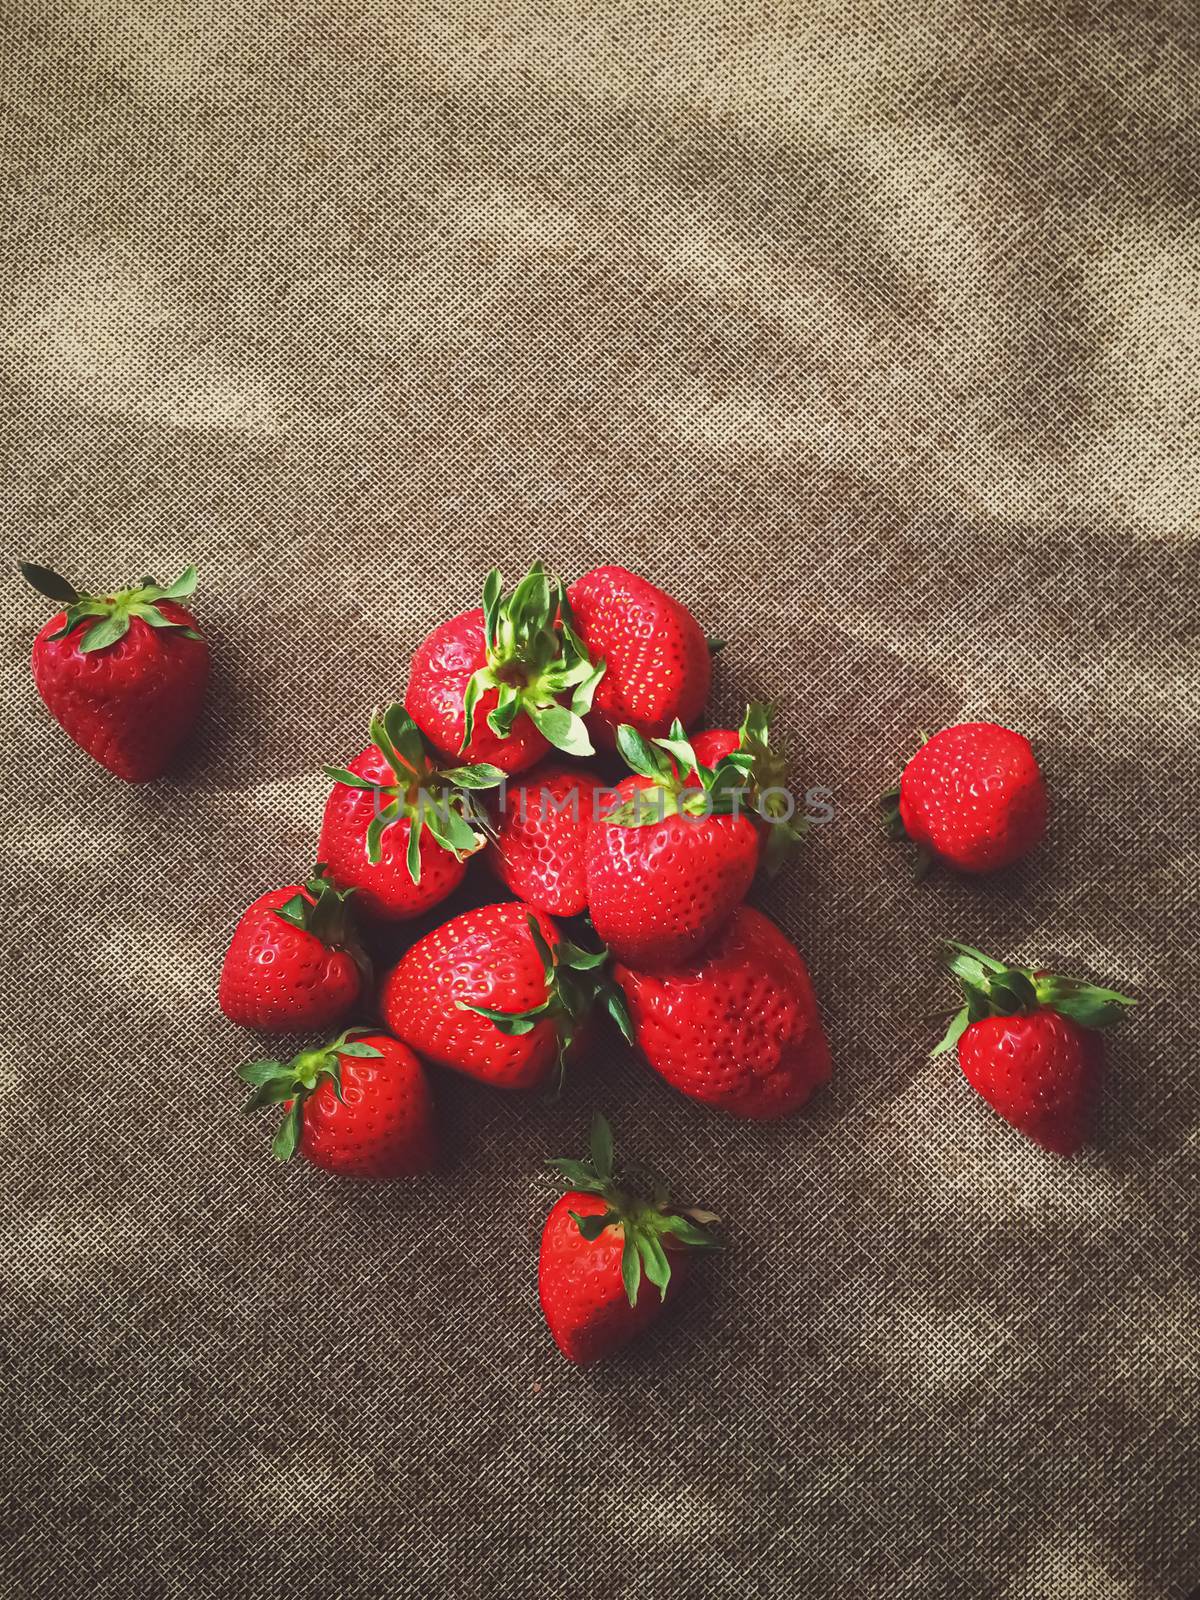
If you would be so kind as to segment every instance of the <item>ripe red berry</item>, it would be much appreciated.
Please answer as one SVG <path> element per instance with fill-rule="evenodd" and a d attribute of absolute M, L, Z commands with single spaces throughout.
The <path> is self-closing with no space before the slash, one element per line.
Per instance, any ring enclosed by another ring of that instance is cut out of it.
<path fill-rule="evenodd" d="M 296 1153 L 314 1165 L 344 1177 L 387 1182 L 425 1172 L 435 1164 L 437 1152 L 432 1100 L 424 1068 L 410 1049 L 392 1038 L 360 1029 L 348 1031 L 325 1047 L 302 1052 L 290 1061 L 260 1060 L 244 1064 L 238 1075 L 254 1089 L 245 1107 L 247 1113 L 269 1104 L 282 1104 L 286 1112 L 272 1146 L 277 1159 L 286 1160 Z"/>
<path fill-rule="evenodd" d="M 1024 857 L 1040 843 L 1046 831 L 1047 799 L 1043 778 L 1030 744 L 1022 735 L 992 722 L 958 724 L 929 738 L 906 765 L 897 791 L 883 798 L 893 832 L 909 837 L 927 857 L 936 857 L 959 871 L 976 874 L 999 870 Z"/>
<path fill-rule="evenodd" d="M 168 587 L 146 577 L 139 586 L 106 594 L 83 593 L 47 568 L 21 563 L 22 574 L 40 592 L 66 605 L 39 630 L 32 652 L 32 673 L 42 701 L 73 741 L 113 774 L 134 784 L 158 778 L 192 730 L 204 695 L 209 670 L 209 651 L 190 612 L 178 602 L 194 592 L 197 571 L 190 567 Z"/>
<path fill-rule="evenodd" d="M 678 723 L 668 737 L 647 742 L 630 726 L 618 732 L 621 751 L 635 773 L 617 787 L 618 804 L 588 830 L 585 850 L 588 908 L 598 936 L 617 958 L 637 968 L 672 965 L 689 959 L 717 932 L 748 891 L 758 866 L 760 843 L 754 819 L 742 811 L 745 775 L 728 757 L 714 770 L 699 764 Z"/>
<path fill-rule="evenodd" d="M 569 606 L 582 643 L 593 662 L 604 662 L 604 672 L 595 688 L 593 710 L 587 722 L 595 738 L 614 749 L 617 727 L 628 723 L 646 738 L 666 735 L 675 720 L 686 726 L 698 716 L 708 696 L 712 672 L 710 647 L 701 627 L 685 606 L 645 579 L 618 566 L 605 566 L 586 574 L 568 589 Z"/>
<path fill-rule="evenodd" d="M 590 1161 L 561 1160 L 549 1163 L 574 1185 L 553 1207 L 544 1225 L 539 1256 L 539 1294 L 548 1329 L 561 1352 L 571 1363 L 585 1367 L 613 1354 L 657 1319 L 684 1279 L 690 1251 L 714 1247 L 715 1242 L 699 1224 L 701 1219 L 716 1220 L 708 1213 L 680 1213 L 669 1208 L 664 1193 L 649 1202 L 632 1193 L 614 1174 L 611 1129 L 599 1114 L 593 1120 Z"/>
<path fill-rule="evenodd" d="M 271 1031 L 326 1030 L 345 1018 L 358 1000 L 371 970 L 355 932 L 348 902 L 353 890 L 337 891 L 320 864 L 315 873 L 306 883 L 269 891 L 256 899 L 240 918 L 224 960 L 219 987 L 219 1005 L 226 1016 L 239 1025 Z"/>
<path fill-rule="evenodd" d="M 483 607 L 466 612 L 435 628 L 414 653 L 405 707 L 431 743 L 444 757 L 492 764 L 511 774 L 529 768 L 553 746 L 570 755 L 587 756 L 593 753 L 583 721 L 603 668 L 591 660 L 562 609 L 562 590 L 538 561 L 509 597 L 504 598 L 500 571 L 492 570 L 485 583 Z"/>
<path fill-rule="evenodd" d="M 585 844 L 588 830 L 598 813 L 600 797 L 606 793 L 605 785 L 584 768 L 552 763 L 539 767 L 523 781 L 504 790 L 503 803 L 492 808 L 496 832 L 489 848 L 489 860 L 503 883 L 522 901 L 554 916 L 569 917 L 581 914 L 586 906 Z"/>
<path fill-rule="evenodd" d="M 357 908 L 379 919 L 401 920 L 415 917 L 445 899 L 464 878 L 467 858 L 484 847 L 486 817 L 475 792 L 501 784 L 505 775 L 495 767 L 480 765 L 439 769 L 418 729 L 401 706 L 394 705 L 372 717 L 370 728 L 373 743 L 347 766 L 324 769 L 335 785 L 327 801 L 318 850 L 336 884 L 358 890 Z"/>
<path fill-rule="evenodd" d="M 1134 1001 L 1126 996 L 1076 980 L 1026 968 L 1007 966 L 969 946 L 955 943 L 947 945 L 949 969 L 959 978 L 967 1001 L 933 1055 L 955 1050 L 966 1080 L 1005 1120 L 1042 1147 L 1067 1156 L 1085 1142 L 1101 1053 L 1099 1029 L 1112 1025 Z"/>
<path fill-rule="evenodd" d="M 740 906 L 705 950 L 678 966 L 647 972 L 618 963 L 613 974 L 625 995 L 637 1045 L 655 1071 L 682 1094 L 734 1116 L 762 1120 L 790 1115 L 831 1077 L 831 1055 L 805 962 L 795 947 L 769 919 L 750 906 Z"/>

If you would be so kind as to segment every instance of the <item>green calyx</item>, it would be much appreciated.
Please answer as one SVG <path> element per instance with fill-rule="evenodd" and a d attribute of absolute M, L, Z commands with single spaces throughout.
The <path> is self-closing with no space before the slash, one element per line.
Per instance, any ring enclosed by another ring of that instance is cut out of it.
<path fill-rule="evenodd" d="M 622 724 L 617 733 L 618 748 L 630 769 L 651 782 L 605 816 L 604 821 L 620 826 L 639 827 L 658 823 L 673 815 L 699 819 L 720 815 L 739 816 L 752 809 L 770 825 L 765 861 L 770 872 L 776 872 L 804 832 L 804 820 L 793 817 L 794 801 L 785 786 L 786 763 L 769 745 L 770 708 L 763 702 L 749 704 L 739 735 L 739 746 L 710 767 L 700 763 L 681 723 L 676 719 L 667 737 L 648 740 L 630 725 Z"/>
<path fill-rule="evenodd" d="M 528 1035 L 541 1021 L 552 1020 L 558 1029 L 558 1061 L 552 1092 L 561 1092 L 567 1056 L 581 1024 L 598 1006 L 608 1012 L 629 1044 L 634 1042 L 633 1029 L 622 992 L 607 974 L 608 950 L 588 951 L 563 937 L 552 947 L 547 941 L 535 915 L 526 914 L 530 934 L 543 967 L 546 997 L 540 1005 L 516 1014 L 458 1001 L 458 1008 L 490 1020 L 507 1037 Z"/>
<path fill-rule="evenodd" d="M 200 635 L 189 626 L 170 617 L 161 610 L 160 602 L 167 600 L 185 600 L 195 591 L 198 570 L 190 565 L 170 586 L 161 586 L 152 578 L 146 576 L 138 587 L 101 595 L 77 591 L 71 583 L 50 569 L 22 561 L 19 566 L 24 577 L 38 592 L 66 607 L 64 624 L 48 637 L 56 641 L 66 638 L 89 618 L 99 619 L 79 642 L 79 653 L 90 653 L 115 644 L 127 634 L 132 618 L 136 617 L 155 628 L 179 630 L 185 638 L 198 639 Z"/>
<path fill-rule="evenodd" d="M 506 773 L 488 763 L 438 770 L 422 734 L 401 704 L 393 704 L 384 711 L 375 710 L 370 723 L 370 738 L 390 769 L 391 779 L 383 782 L 359 776 L 342 767 L 325 767 L 325 774 L 336 783 L 375 794 L 375 813 L 366 834 L 367 860 L 375 866 L 382 858 L 382 839 L 387 828 L 405 819 L 410 822 L 406 861 L 412 883 L 420 884 L 420 842 L 426 828 L 438 844 L 461 861 L 483 847 L 491 824 L 476 792 L 501 785 Z"/>
<path fill-rule="evenodd" d="M 676 718 L 668 736 L 648 740 L 629 724 L 621 724 L 617 731 L 617 746 L 628 767 L 651 782 L 604 816 L 604 821 L 618 826 L 639 827 L 652 825 L 676 815 L 698 818 L 716 815 L 737 815 L 745 808 L 748 758 L 736 750 L 710 768 L 699 763 L 681 722 Z"/>
<path fill-rule="evenodd" d="M 763 861 L 768 876 L 775 876 L 806 836 L 808 825 L 803 812 L 797 813 L 795 799 L 788 787 L 789 765 L 786 757 L 770 745 L 770 727 L 774 709 L 768 702 L 749 702 L 739 733 L 739 746 L 732 756 L 742 758 L 747 789 L 754 808 L 769 827 Z"/>
<path fill-rule="evenodd" d="M 272 913 L 289 925 L 316 938 L 328 949 L 345 951 L 352 956 L 366 981 L 371 979 L 371 963 L 358 937 L 350 902 L 355 888 L 339 889 L 329 875 L 325 863 L 317 863 L 314 872 L 303 885 L 306 894 L 297 893 Z"/>
<path fill-rule="evenodd" d="M 352 1027 L 324 1047 L 301 1052 L 287 1062 L 274 1059 L 258 1059 L 247 1062 L 238 1069 L 238 1077 L 253 1089 L 243 1109 L 248 1115 L 264 1106 L 292 1102 L 273 1140 L 272 1151 L 277 1160 L 285 1161 L 291 1158 L 299 1144 L 303 1129 L 304 1105 L 325 1079 L 331 1080 L 337 1100 L 344 1105 L 341 1057 L 377 1058 L 381 1051 L 357 1041 L 370 1030 Z"/>
<path fill-rule="evenodd" d="M 1072 978 L 1006 965 L 965 944 L 947 940 L 944 959 L 949 970 L 960 982 L 966 1002 L 954 1017 L 945 1035 L 931 1054 L 935 1057 L 952 1051 L 968 1026 L 988 1016 L 1024 1015 L 1048 1007 L 1089 1030 L 1112 1026 L 1135 1001 L 1130 997 Z"/>
<path fill-rule="evenodd" d="M 470 677 L 464 697 L 465 729 L 462 749 L 466 749 L 473 734 L 475 710 L 483 693 L 496 689 L 498 701 L 487 717 L 488 726 L 500 739 L 509 737 L 518 714 L 526 714 L 551 745 L 573 756 L 586 757 L 595 754 L 583 718 L 590 710 L 597 685 L 605 670 L 605 662 L 593 663 L 576 630 L 562 582 L 550 577 L 539 560 L 507 599 L 503 594 L 503 578 L 496 568 L 489 573 L 484 586 L 483 601 L 487 663 Z"/>
<path fill-rule="evenodd" d="M 614 1172 L 613 1133 L 606 1117 L 596 1112 L 591 1125 L 589 1160 L 554 1159 L 547 1164 L 567 1180 L 573 1189 L 602 1196 L 606 1204 L 605 1212 L 586 1215 L 570 1213 L 583 1238 L 593 1244 L 608 1227 L 618 1228 L 624 1236 L 621 1263 L 626 1296 L 631 1306 L 636 1306 L 643 1275 L 659 1290 L 660 1299 L 665 1297 L 671 1274 L 670 1262 L 663 1242 L 669 1237 L 682 1246 L 698 1249 L 719 1249 L 719 1243 L 706 1230 L 706 1226 L 719 1220 L 713 1213 L 694 1208 L 671 1210 L 666 1189 L 651 1179 L 651 1199 L 642 1199 L 618 1180 Z"/>

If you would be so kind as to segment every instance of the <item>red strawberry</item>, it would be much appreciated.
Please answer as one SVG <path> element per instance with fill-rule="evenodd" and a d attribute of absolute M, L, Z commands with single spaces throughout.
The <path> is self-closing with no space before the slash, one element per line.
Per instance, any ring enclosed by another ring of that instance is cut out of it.
<path fill-rule="evenodd" d="M 672 965 L 693 956 L 717 931 L 748 892 L 759 861 L 759 837 L 753 820 L 741 812 L 745 775 L 733 756 L 724 758 L 714 770 L 700 764 L 678 723 L 669 737 L 648 742 L 628 725 L 618 730 L 619 747 L 635 774 L 617 786 L 618 804 L 588 830 L 585 849 L 588 908 L 598 936 L 619 960 L 640 968 Z"/>
<path fill-rule="evenodd" d="M 898 789 L 883 797 L 893 835 L 908 837 L 920 847 L 923 863 L 933 856 L 966 873 L 987 873 L 1010 865 L 1034 850 L 1046 832 L 1047 797 L 1043 777 L 1029 742 L 1021 735 L 992 722 L 956 724 L 927 740 L 906 765 Z"/>
<path fill-rule="evenodd" d="M 715 1242 L 696 1222 L 715 1219 L 707 1212 L 671 1213 L 663 1194 L 648 1204 L 618 1185 L 613 1168 L 612 1131 L 599 1114 L 593 1119 L 590 1162 L 562 1160 L 549 1163 L 576 1186 L 556 1203 L 544 1224 L 539 1257 L 539 1293 L 547 1325 L 560 1351 L 572 1364 L 589 1365 L 616 1352 L 659 1316 L 667 1300 L 675 1295 L 685 1275 L 690 1248 L 714 1248 Z M 657 1295 L 646 1291 L 642 1275 L 658 1290 Z"/>
<path fill-rule="evenodd" d="M 607 792 L 604 784 L 584 768 L 550 764 L 539 768 L 523 782 L 503 790 L 501 802 L 494 812 L 495 836 L 489 848 L 489 860 L 506 887 L 522 901 L 552 915 L 566 917 L 582 914 L 586 905 L 584 849 L 588 827 L 599 812 L 599 797 Z"/>
<path fill-rule="evenodd" d="M 296 1151 L 312 1164 L 345 1177 L 387 1181 L 426 1172 L 436 1163 L 437 1145 L 431 1096 L 424 1068 L 410 1049 L 390 1037 L 357 1029 L 348 1031 L 324 1047 L 302 1052 L 287 1064 L 276 1060 L 255 1060 L 239 1068 L 239 1076 L 254 1089 L 245 1109 L 249 1112 L 268 1104 L 283 1103 L 287 1113 L 273 1142 L 275 1157 L 287 1161 Z"/>
<path fill-rule="evenodd" d="M 502 597 L 502 576 L 494 569 L 485 582 L 483 608 L 464 613 L 437 627 L 415 651 L 405 706 L 435 748 L 445 755 L 487 762 L 513 774 L 532 766 L 552 745 L 574 756 L 594 753 L 581 718 L 589 709 L 602 666 L 593 666 L 561 608 L 561 586 L 551 581 L 539 561 L 507 600 Z"/>
<path fill-rule="evenodd" d="M 320 863 L 307 883 L 270 891 L 256 899 L 241 917 L 225 957 L 219 985 L 219 1005 L 226 1016 L 235 1023 L 264 1030 L 295 1031 L 332 1028 L 350 1012 L 369 980 L 369 964 L 355 935 L 347 903 L 353 890 L 337 891 Z"/>
<path fill-rule="evenodd" d="M 477 765 L 438 770 L 417 727 L 398 704 L 375 713 L 369 727 L 374 742 L 345 768 L 324 769 L 336 784 L 327 801 L 318 850 L 336 884 L 359 891 L 358 905 L 364 912 L 385 919 L 402 920 L 417 916 L 448 896 L 464 878 L 466 858 L 483 847 L 485 818 L 474 791 L 502 784 L 505 775 L 495 767 Z"/>
<path fill-rule="evenodd" d="M 1058 1154 L 1071 1155 L 1085 1141 L 1094 1082 L 1102 1054 L 1098 1030 L 1114 1023 L 1133 999 L 1077 980 L 1025 968 L 1009 967 L 964 944 L 949 943 L 948 966 L 960 980 L 967 1002 L 934 1052 L 935 1057 L 956 1048 L 960 1065 L 970 1085 L 1006 1120 L 1033 1141 Z"/>
<path fill-rule="evenodd" d="M 21 572 L 39 592 L 66 605 L 38 633 L 31 654 L 36 689 L 53 716 L 75 742 L 104 767 L 128 782 L 146 782 L 159 776 L 192 729 L 203 698 L 209 670 L 209 652 L 191 614 L 176 602 L 193 594 L 197 572 L 191 567 L 166 588 L 145 577 L 139 587 L 98 595 L 78 592 L 71 584 L 47 568 L 21 562 Z"/>
<path fill-rule="evenodd" d="M 613 749 L 617 727 L 626 722 L 647 738 L 665 735 L 676 720 L 686 725 L 699 715 L 709 692 L 712 668 L 709 643 L 692 614 L 683 605 L 649 582 L 619 566 L 597 567 L 572 585 L 568 593 L 570 613 L 590 659 L 605 664 L 604 674 L 595 689 L 592 714 L 587 722 L 594 736 Z"/>
<path fill-rule="evenodd" d="M 579 1043 L 579 1033 L 599 997 L 621 1022 L 622 1004 L 600 976 L 606 956 L 583 951 L 561 936 L 548 916 L 512 901 L 468 910 L 422 938 L 407 951 L 385 981 L 380 1000 L 383 1015 L 393 1031 L 429 1060 L 500 1088 L 528 1088 L 545 1082 Z"/>
<path fill-rule="evenodd" d="M 618 963 L 613 975 L 625 994 L 637 1044 L 652 1067 L 675 1088 L 694 1099 L 739 1117 L 763 1120 L 788 1115 L 804 1104 L 814 1089 L 831 1078 L 830 1053 L 809 975 L 798 950 L 763 914 L 748 906 L 741 906 L 707 948 L 685 965 L 647 974 Z"/>

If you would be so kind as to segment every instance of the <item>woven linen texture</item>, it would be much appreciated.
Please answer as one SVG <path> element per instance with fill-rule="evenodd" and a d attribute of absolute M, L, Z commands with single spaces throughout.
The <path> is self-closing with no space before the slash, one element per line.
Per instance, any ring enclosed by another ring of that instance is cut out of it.
<path fill-rule="evenodd" d="M 5 529 L 2 1074 L 5 1584 L 14 1600 L 270 1596 L 769 1600 L 1184 1600 L 1200 1577 L 1196 1431 L 1200 1397 L 1198 971 L 1200 360 L 1198 17 L 1190 5 L 670 3 L 8 0 L 0 20 L 0 485 Z M 612 560 L 653 576 L 721 637 L 713 719 L 771 697 L 802 781 L 832 790 L 835 817 L 761 901 L 806 952 L 825 1010 L 837 1075 L 807 1113 L 781 1126 L 740 1125 L 688 1105 L 615 1047 L 550 1107 L 438 1079 L 451 1163 L 425 1186 L 370 1191 L 270 1163 L 265 1120 L 243 1121 L 230 1069 L 256 1047 L 215 1009 L 219 958 L 242 906 L 310 865 L 326 786 L 319 768 L 362 747 L 369 708 L 402 692 L 410 651 L 434 622 L 473 603 L 493 561 L 513 577 L 540 553 L 570 576 Z M 168 781 L 131 790 L 90 766 L 44 714 L 26 660 L 44 606 L 14 579 L 18 555 L 99 586 L 197 563 L 216 676 L 195 749 Z M 578 1151 L 596 1106 L 633 1151 L 727 1218 L 730 1249 L 707 1263 L 681 1314 L 618 1364 L 581 1376 L 558 1359 L 536 1305 L 536 1240 L 554 1192 L 542 1159 Z M 1143 1002 L 1110 1048 L 1094 1149 L 1065 1163 L 1020 1140 L 929 1050 L 950 995 L 932 960 L 940 935 L 1127 987 Z M 997 882 L 913 881 L 872 811 L 921 729 L 983 715 L 1027 730 L 1043 756 L 1055 804 L 1047 848 Z"/>

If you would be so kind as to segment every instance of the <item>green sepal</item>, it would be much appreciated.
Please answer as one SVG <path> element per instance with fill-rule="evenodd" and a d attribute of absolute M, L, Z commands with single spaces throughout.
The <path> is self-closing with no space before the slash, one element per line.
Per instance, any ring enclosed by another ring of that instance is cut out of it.
<path fill-rule="evenodd" d="M 1094 986 L 1086 981 L 1005 964 L 968 945 L 954 941 L 945 941 L 943 962 L 960 984 L 966 1003 L 955 1015 L 943 1038 L 931 1053 L 936 1057 L 953 1051 L 968 1026 L 989 1016 L 1027 1015 L 1047 1007 L 1089 1029 L 1099 1029 L 1113 1025 L 1136 1000 L 1115 991 Z"/>
<path fill-rule="evenodd" d="M 63 624 L 47 637 L 55 641 L 63 640 L 89 619 L 97 619 L 79 643 L 79 653 L 92 653 L 118 643 L 128 632 L 131 618 L 137 617 L 158 629 L 175 629 L 187 638 L 198 639 L 199 635 L 190 625 L 167 616 L 160 608 L 160 601 L 185 598 L 193 593 L 197 583 L 197 570 L 190 566 L 168 586 L 161 586 L 151 577 L 144 577 L 140 585 L 106 594 L 95 594 L 76 590 L 72 584 L 51 569 L 33 563 L 19 562 L 19 568 L 26 580 L 40 593 L 66 607 Z"/>
<path fill-rule="evenodd" d="M 33 563 L 20 561 L 17 566 L 28 583 L 44 596 L 61 603 L 70 604 L 82 598 L 79 593 L 70 582 L 49 568 Z"/>
<path fill-rule="evenodd" d="M 403 706 L 397 703 L 372 713 L 369 726 L 371 741 L 387 765 L 388 775 L 383 781 L 362 777 L 341 766 L 325 766 L 324 773 L 334 783 L 375 794 L 375 810 L 365 834 L 367 860 L 372 866 L 382 862 L 384 834 L 394 825 L 407 820 L 410 825 L 405 854 L 406 867 L 412 882 L 419 885 L 421 874 L 420 839 L 425 827 L 438 844 L 461 861 L 484 847 L 489 824 L 482 806 L 474 798 L 476 792 L 503 784 L 507 775 L 494 765 L 479 763 L 439 770 L 425 738 Z"/>
<path fill-rule="evenodd" d="M 684 1248 L 717 1249 L 721 1245 L 700 1223 L 720 1220 L 713 1213 L 694 1210 L 684 1214 L 670 1208 L 665 1188 L 651 1179 L 653 1198 L 647 1202 L 618 1178 L 614 1163 L 612 1129 L 606 1118 L 599 1112 L 594 1113 L 589 1136 L 589 1160 L 554 1159 L 546 1164 L 566 1179 L 573 1189 L 602 1196 L 607 1208 L 601 1213 L 585 1215 L 572 1211 L 568 1212 L 586 1243 L 595 1243 L 608 1227 L 618 1228 L 622 1234 L 621 1273 L 627 1300 L 632 1307 L 637 1305 L 643 1275 L 659 1291 L 660 1299 L 665 1297 L 672 1273 L 666 1243 L 668 1237 Z"/>
<path fill-rule="evenodd" d="M 465 750 L 473 739 L 478 706 L 483 695 L 494 690 L 498 700 L 487 716 L 488 727 L 500 739 L 508 738 L 519 715 L 526 714 L 551 745 L 573 756 L 586 757 L 595 753 L 582 718 L 589 711 L 606 663 L 593 661 L 574 626 L 563 583 L 549 576 L 542 562 L 536 560 L 508 598 L 504 599 L 502 575 L 495 568 L 487 574 L 483 594 L 483 626 L 486 663 L 469 678 L 464 694 L 464 734 L 461 749 Z"/>
<path fill-rule="evenodd" d="M 768 827 L 764 864 L 770 876 L 777 872 L 807 831 L 805 818 L 786 814 L 775 792 L 783 788 L 787 772 L 787 761 L 769 745 L 771 709 L 766 702 L 751 702 L 747 707 L 736 747 L 710 768 L 700 763 L 681 723 L 676 720 L 667 736 L 648 740 L 628 723 L 617 728 L 617 747 L 630 769 L 650 782 L 605 815 L 604 821 L 618 826 L 639 827 L 652 826 L 678 814 L 690 817 L 740 816 L 753 809 Z"/>
<path fill-rule="evenodd" d="M 272 1149 L 277 1160 L 289 1160 L 299 1145 L 302 1134 L 305 1103 L 326 1079 L 331 1081 L 336 1098 L 344 1104 L 340 1055 L 356 1058 L 374 1058 L 382 1053 L 374 1047 L 361 1043 L 361 1036 L 369 1034 L 369 1028 L 347 1028 L 325 1047 L 300 1052 L 289 1061 L 258 1059 L 244 1063 L 238 1070 L 237 1076 L 253 1090 L 243 1108 L 248 1115 L 266 1105 L 277 1104 L 290 1099 L 292 1103 L 274 1137 Z"/>

